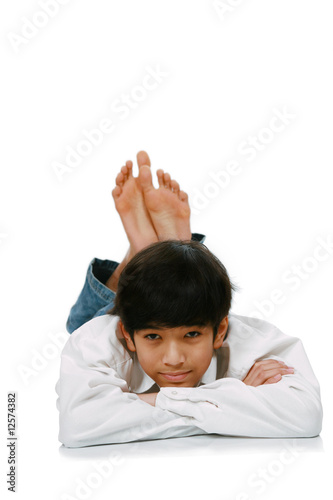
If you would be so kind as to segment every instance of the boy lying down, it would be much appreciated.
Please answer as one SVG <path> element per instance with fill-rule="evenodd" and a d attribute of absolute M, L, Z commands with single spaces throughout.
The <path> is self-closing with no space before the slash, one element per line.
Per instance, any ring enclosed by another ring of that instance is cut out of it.
<path fill-rule="evenodd" d="M 89 266 L 84 287 L 70 313 L 66 327 L 71 335 L 62 352 L 60 378 L 56 386 L 60 416 L 59 440 L 67 447 L 74 447 L 188 436 L 210 433 L 229 436 L 277 438 L 312 437 L 321 432 L 322 412 L 319 386 L 300 340 L 286 335 L 268 322 L 230 313 L 233 286 L 223 265 L 203 243 L 205 236 L 190 233 L 190 210 L 186 193 L 180 190 L 178 183 L 162 170 L 157 170 L 158 188 L 153 187 L 149 156 L 142 150 L 137 156 L 139 171 L 138 177 L 133 176 L 131 160 L 127 162 L 118 175 L 112 195 L 130 244 L 126 257 L 120 264 L 107 260 L 93 259 Z"/>

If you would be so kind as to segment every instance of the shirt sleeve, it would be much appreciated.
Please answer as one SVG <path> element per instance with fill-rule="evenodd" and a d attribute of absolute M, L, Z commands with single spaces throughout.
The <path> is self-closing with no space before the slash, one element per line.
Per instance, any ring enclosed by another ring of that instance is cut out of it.
<path fill-rule="evenodd" d="M 95 317 L 106 314 L 114 305 L 115 293 L 106 286 L 107 281 L 119 264 L 118 262 L 105 259 L 94 258 L 89 264 L 83 288 L 71 309 L 66 324 L 66 330 L 71 333 L 88 321 Z M 192 233 L 192 240 L 203 243 L 207 239 L 205 235 L 197 233 Z"/>
<path fill-rule="evenodd" d="M 170 387 L 162 388 L 156 399 L 156 407 L 193 419 L 193 424 L 208 433 L 245 437 L 288 438 L 317 436 L 321 432 L 322 420 L 322 410 L 319 387 L 310 365 L 302 344 L 299 339 L 293 338 L 295 342 L 284 351 L 279 348 L 279 357 L 272 355 L 268 356 L 283 360 L 295 369 L 293 374 L 284 375 L 279 382 L 256 387 L 248 386 L 238 379 L 230 377 L 219 379 L 214 382 L 195 388 L 178 388 Z"/>
<path fill-rule="evenodd" d="M 125 364 L 131 362 L 122 351 L 122 344 L 110 346 L 110 329 L 102 331 L 100 327 L 102 323 L 94 320 L 82 326 L 70 337 L 62 352 L 61 360 L 60 377 L 56 385 L 56 391 L 58 395 L 57 406 L 59 413 L 59 441 L 67 447 L 81 447 L 94 445 L 118 443 L 174 437 L 182 437 L 206 433 L 202 429 L 192 425 L 192 419 L 178 415 L 173 412 L 154 407 L 140 399 L 137 394 L 130 392 L 128 384 L 123 376 Z M 115 358 L 125 360 L 115 364 Z"/>

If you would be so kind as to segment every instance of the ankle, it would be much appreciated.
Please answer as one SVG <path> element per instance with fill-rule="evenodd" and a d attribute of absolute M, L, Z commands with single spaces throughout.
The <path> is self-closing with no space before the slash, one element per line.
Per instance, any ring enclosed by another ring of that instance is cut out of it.
<path fill-rule="evenodd" d="M 131 248 L 129 248 L 123 261 L 118 265 L 105 284 L 110 290 L 116 293 L 119 279 L 120 275 L 122 271 L 130 260 L 131 256 L 130 257 Z"/>

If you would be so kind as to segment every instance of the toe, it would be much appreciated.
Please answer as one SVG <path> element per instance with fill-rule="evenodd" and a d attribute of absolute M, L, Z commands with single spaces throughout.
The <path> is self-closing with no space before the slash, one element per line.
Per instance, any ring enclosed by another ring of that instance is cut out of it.
<path fill-rule="evenodd" d="M 117 199 L 120 195 L 122 191 L 121 187 L 120 186 L 116 186 L 112 191 L 112 195 L 114 199 Z"/>
<path fill-rule="evenodd" d="M 124 174 L 121 172 L 117 175 L 116 180 L 116 184 L 121 187 L 122 187 L 122 186 L 124 182 Z"/>
<path fill-rule="evenodd" d="M 165 173 L 164 176 L 164 184 L 167 189 L 170 189 L 171 187 L 171 183 L 170 185 L 171 179 L 171 177 L 169 173 Z"/>
<path fill-rule="evenodd" d="M 142 167 L 140 166 L 147 165 L 149 168 L 151 165 L 150 159 L 148 155 L 145 151 L 139 151 L 137 154 L 137 162 L 140 169 Z"/>
<path fill-rule="evenodd" d="M 162 169 L 158 169 L 156 173 L 157 173 L 157 175 L 159 187 L 164 187 L 164 178 L 163 180 L 164 171 Z"/>
<path fill-rule="evenodd" d="M 141 186 L 144 191 L 148 191 L 155 188 L 154 187 L 152 181 L 152 175 L 150 167 L 146 165 L 142 165 L 139 171 L 138 179 Z"/>
<path fill-rule="evenodd" d="M 186 192 L 180 190 L 179 193 L 179 199 L 182 201 L 186 202 L 188 201 L 188 197 L 187 193 L 184 193 Z"/>
<path fill-rule="evenodd" d="M 177 194 L 178 196 L 179 192 L 180 187 L 178 182 L 174 180 L 171 180 L 170 184 L 171 184 L 172 191 L 176 194 Z"/>
<path fill-rule="evenodd" d="M 133 174 L 132 170 L 133 166 L 133 162 L 129 160 L 130 161 L 126 161 L 126 165 L 128 170 L 128 177 L 131 177 Z"/>
<path fill-rule="evenodd" d="M 121 169 L 121 172 L 123 173 L 124 179 L 124 183 L 128 178 L 128 168 L 127 166 L 123 166 Z"/>

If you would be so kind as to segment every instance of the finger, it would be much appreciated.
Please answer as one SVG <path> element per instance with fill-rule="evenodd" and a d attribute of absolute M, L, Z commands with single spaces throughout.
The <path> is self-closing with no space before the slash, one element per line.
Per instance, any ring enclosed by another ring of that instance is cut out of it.
<path fill-rule="evenodd" d="M 253 365 L 252 369 L 258 373 L 263 373 L 266 371 L 274 369 L 290 369 L 293 367 L 290 367 L 283 362 L 278 361 L 274 360 L 264 360 L 267 362 L 257 362 Z"/>
<path fill-rule="evenodd" d="M 294 373 L 294 368 L 285 368 L 281 366 L 276 367 L 268 369 L 266 365 L 258 365 L 253 367 L 252 367 L 249 373 L 243 381 L 245 384 L 250 385 L 255 387 L 263 384 L 269 379 L 276 376 L 280 376 Z"/>
<path fill-rule="evenodd" d="M 272 366 L 280 366 L 289 367 L 284 361 L 272 359 L 266 359 L 268 360 L 264 360 L 256 361 L 253 366 L 265 366 L 263 367 Z"/>
<path fill-rule="evenodd" d="M 286 364 L 283 362 L 275 360 L 270 359 L 268 360 L 258 361 L 254 363 L 254 364 L 249 371 L 246 376 L 246 377 L 250 376 L 256 376 L 262 374 L 267 370 L 277 368 L 277 367 L 284 368 L 288 368 Z"/>
<path fill-rule="evenodd" d="M 276 383 L 282 379 L 282 376 L 279 374 L 278 374 L 273 377 L 272 377 L 265 381 L 263 385 Z"/>
<path fill-rule="evenodd" d="M 263 375 L 264 379 L 262 380 L 266 380 L 277 375 L 282 375 L 293 374 L 294 372 L 295 371 L 291 368 L 292 369 L 282 368 L 278 367 L 278 368 L 267 370 L 266 369 Z"/>

